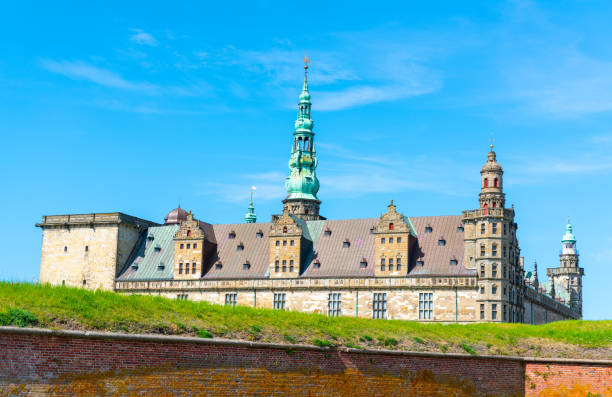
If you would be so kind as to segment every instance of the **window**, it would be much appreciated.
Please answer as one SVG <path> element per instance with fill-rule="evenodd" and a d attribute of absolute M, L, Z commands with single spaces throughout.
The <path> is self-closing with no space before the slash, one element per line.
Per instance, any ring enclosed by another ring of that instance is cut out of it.
<path fill-rule="evenodd" d="M 481 234 L 484 235 L 486 230 L 486 226 L 485 223 L 481 223 Z"/>
<path fill-rule="evenodd" d="M 189 249 L 191 248 L 191 245 L 188 243 L 186 248 Z"/>
<path fill-rule="evenodd" d="M 292 260 L 290 260 L 289 265 L 290 265 L 289 270 L 291 272 L 295 271 L 294 270 L 294 261 Z"/>
<path fill-rule="evenodd" d="M 262 231 L 258 231 L 256 234 L 256 238 L 260 239 L 263 238 L 263 233 Z"/>
<path fill-rule="evenodd" d="M 183 264 L 181 263 L 179 263 L 179 271 L 178 269 L 179 274 L 183 274 Z"/>
<path fill-rule="evenodd" d="M 372 228 L 374 227 L 370 228 L 370 234 L 374 234 L 374 228 Z"/>
<path fill-rule="evenodd" d="M 215 268 L 218 269 L 222 269 L 222 263 L 218 262 L 215 264 Z"/>
<path fill-rule="evenodd" d="M 417 266 L 422 266 L 420 267 L 424 266 L 424 261 L 422 260 L 418 260 L 417 262 Z"/>
<path fill-rule="evenodd" d="M 484 178 L 484 187 L 488 187 L 488 178 Z"/>
<path fill-rule="evenodd" d="M 494 178 L 494 187 L 498 187 L 498 178 Z"/>
<path fill-rule="evenodd" d="M 401 269 L 401 258 L 398 257 L 396 260 L 396 270 L 400 271 Z"/>
<path fill-rule="evenodd" d="M 157 244 L 154 248 L 155 253 L 156 252 L 160 252 L 162 248 L 161 245 Z"/>
<path fill-rule="evenodd" d="M 457 232 L 461 232 L 460 233 L 464 232 L 464 227 L 462 226 L 458 226 L 457 228 Z"/>
<path fill-rule="evenodd" d="M 88 252 L 89 250 L 89 248 L 87 244 L 85 247 L 85 252 Z"/>
<path fill-rule="evenodd" d="M 84 278 L 82 281 L 83 286 L 84 285 L 86 285 L 86 281 Z"/>
<path fill-rule="evenodd" d="M 504 265 L 502 265 L 502 276 L 505 280 L 506 276 L 506 266 Z"/>
<path fill-rule="evenodd" d="M 429 320 L 433 319 L 433 293 L 419 293 L 419 320 Z"/>
<path fill-rule="evenodd" d="M 68 251 L 68 247 L 66 246 L 65 245 L 63 251 L 66 252 Z"/>
<path fill-rule="evenodd" d="M 496 320 L 497 318 L 497 304 L 492 304 L 491 309 L 491 316 L 492 320 Z"/>
<path fill-rule="evenodd" d="M 506 246 L 503 246 L 502 253 L 503 251 L 503 253 L 502 257 L 505 258 L 506 256 L 507 251 Z"/>
<path fill-rule="evenodd" d="M 480 270 L 480 277 L 483 278 L 486 276 L 485 271 L 485 266 L 486 265 L 482 264 Z"/>
<path fill-rule="evenodd" d="M 314 268 L 316 269 L 320 268 L 321 265 L 320 262 L 316 261 L 315 263 L 314 261 Z"/>
<path fill-rule="evenodd" d="M 286 272 L 287 271 L 287 267 L 286 264 L 287 266 L 286 260 L 282 260 L 282 272 Z"/>
<path fill-rule="evenodd" d="M 388 269 L 389 271 L 393 271 L 393 258 L 389 258 L 389 264 Z"/>
<path fill-rule="evenodd" d="M 458 263 L 457 259 L 451 259 L 450 261 L 450 265 L 452 266 L 456 266 Z"/>
<path fill-rule="evenodd" d="M 445 246 L 446 242 L 443 238 L 440 238 L 438 241 L 438 245 L 441 246 Z"/>
<path fill-rule="evenodd" d="M 503 235 L 506 235 L 507 233 L 507 228 L 505 222 L 502 227 L 503 227 Z"/>
<path fill-rule="evenodd" d="M 191 230 L 187 230 L 187 237 L 190 237 L 191 235 Z"/>
<path fill-rule="evenodd" d="M 427 233 L 431 233 L 432 231 L 432 227 L 430 226 L 426 226 L 425 228 L 425 232 Z"/>
<path fill-rule="evenodd" d="M 196 274 L 196 263 L 192 263 L 192 274 Z"/>
<path fill-rule="evenodd" d="M 197 243 L 194 243 L 193 246 L 194 249 L 197 249 Z"/>
<path fill-rule="evenodd" d="M 157 271 L 163 271 L 165 268 L 165 264 L 162 262 L 161 261 L 158 265 L 157 269 L 159 270 Z"/>
<path fill-rule="evenodd" d="M 280 246 L 280 240 L 276 240 L 275 244 L 277 247 Z"/>
<path fill-rule="evenodd" d="M 486 287 L 482 286 L 480 288 L 480 294 L 485 294 L 485 288 Z"/>
<path fill-rule="evenodd" d="M 327 229 L 324 231 L 324 235 L 326 236 L 330 236 L 331 234 L 331 230 Z"/>
<path fill-rule="evenodd" d="M 493 208 L 496 208 L 497 202 L 493 202 Z"/>
<path fill-rule="evenodd" d="M 381 244 L 385 244 L 386 243 L 386 239 L 384 238 L 385 237 L 381 238 Z"/>
<path fill-rule="evenodd" d="M 341 294 L 339 293 L 329 293 L 328 304 L 328 316 L 333 317 L 337 317 L 341 315 Z"/>
<path fill-rule="evenodd" d="M 244 250 L 244 246 L 241 242 L 238 246 L 237 244 L 237 251 L 242 251 Z"/>
<path fill-rule="evenodd" d="M 186 263 L 185 266 L 185 274 L 189 274 L 190 272 L 190 268 L 188 263 Z"/>
<path fill-rule="evenodd" d="M 507 289 L 504 285 L 503 290 L 503 295 L 506 296 L 507 294 Z"/>
<path fill-rule="evenodd" d="M 387 312 L 387 293 L 373 293 L 373 319 L 385 319 Z"/>
<path fill-rule="evenodd" d="M 236 306 L 237 298 L 237 294 L 235 293 L 227 293 L 229 294 L 225 294 L 225 305 L 228 306 Z"/>
<path fill-rule="evenodd" d="M 279 272 L 280 268 L 279 264 L 279 260 L 276 260 L 275 263 L 275 272 Z"/>
<path fill-rule="evenodd" d="M 283 227 L 283 233 L 287 233 L 288 231 L 287 227 L 285 227 L 287 226 Z"/>
<path fill-rule="evenodd" d="M 231 231 L 228 236 L 229 239 L 234 239 L 236 237 L 236 233 L 233 231 Z"/>
<path fill-rule="evenodd" d="M 366 268 L 367 266 L 367 261 L 363 260 L 360 263 L 360 268 Z"/>
<path fill-rule="evenodd" d="M 394 223 L 390 223 L 389 226 L 389 230 L 394 230 Z"/>
<path fill-rule="evenodd" d="M 493 223 L 492 226 L 492 234 L 497 234 L 497 223 Z"/>
<path fill-rule="evenodd" d="M 249 270 L 251 266 L 249 262 L 247 262 L 243 264 L 243 270 Z"/>
<path fill-rule="evenodd" d="M 287 246 L 287 240 L 283 240 L 283 246 Z"/>
<path fill-rule="evenodd" d="M 285 309 L 285 304 L 286 294 L 284 293 L 274 293 L 273 302 L 273 307 L 274 309 L 283 310 Z"/>
<path fill-rule="evenodd" d="M 389 243 L 392 244 L 394 239 L 392 238 L 394 237 L 390 237 L 389 239 Z"/>
<path fill-rule="evenodd" d="M 348 241 L 344 241 L 343 244 L 343 248 L 347 248 L 350 247 L 350 242 Z"/>
<path fill-rule="evenodd" d="M 401 237 L 398 237 L 397 236 L 396 241 L 398 244 L 401 243 Z"/>
<path fill-rule="evenodd" d="M 507 308 L 506 304 L 504 304 L 503 307 L 503 311 L 502 313 L 503 317 L 503 321 L 506 321 L 507 315 L 506 316 Z"/>
<path fill-rule="evenodd" d="M 290 240 L 290 246 L 294 246 L 294 240 Z"/>
<path fill-rule="evenodd" d="M 493 285 L 492 288 L 492 294 L 495 295 L 497 294 L 497 285 Z"/>
<path fill-rule="evenodd" d="M 180 249 L 184 249 L 184 244 L 180 244 Z"/>
<path fill-rule="evenodd" d="M 177 296 L 177 300 L 186 300 L 188 299 L 188 295 L 186 294 L 178 294 Z"/>
<path fill-rule="evenodd" d="M 497 277 L 497 264 L 493 264 L 492 267 L 492 277 Z"/>
<path fill-rule="evenodd" d="M 381 258 L 381 271 L 385 271 L 385 258 Z"/>
<path fill-rule="evenodd" d="M 493 244 L 492 245 L 492 250 L 491 255 L 493 256 L 497 256 L 497 244 L 495 243 Z"/>
<path fill-rule="evenodd" d="M 484 304 L 480 304 L 480 319 L 485 319 L 485 311 L 484 306 L 485 306 Z"/>

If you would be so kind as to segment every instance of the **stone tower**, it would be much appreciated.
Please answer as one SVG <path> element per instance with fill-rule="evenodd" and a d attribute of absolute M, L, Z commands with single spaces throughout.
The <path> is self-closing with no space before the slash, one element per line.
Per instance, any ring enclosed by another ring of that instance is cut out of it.
<path fill-rule="evenodd" d="M 303 88 L 299 98 L 298 111 L 295 127 L 291 157 L 289 163 L 290 173 L 286 180 L 286 188 L 288 195 L 283 201 L 284 210 L 298 218 L 305 220 L 313 220 L 326 219 L 319 216 L 320 202 L 316 195 L 319 189 L 319 182 L 316 176 L 317 158 L 314 144 L 313 121 L 311 117 L 311 104 L 307 81 L 308 58 L 305 58 L 305 71 Z"/>
<path fill-rule="evenodd" d="M 565 289 L 569 294 L 570 301 L 569 306 L 582 317 L 582 277 L 584 274 L 584 269 L 579 267 L 579 254 L 576 248 L 576 239 L 573 233 L 573 228 L 568 218 L 565 233 L 562 238 L 562 248 L 560 254 L 560 267 L 547 269 L 547 274 L 550 279 L 551 286 L 554 287 L 555 283 L 558 285 L 563 285 Z"/>
<path fill-rule="evenodd" d="M 520 250 L 516 234 L 517 225 L 514 220 L 514 208 L 505 209 L 505 195 L 503 191 L 503 168 L 496 160 L 496 156 L 492 144 L 486 164 L 481 168 L 481 191 L 479 195 L 479 209 L 463 212 L 462 220 L 464 225 L 465 251 L 464 263 L 466 267 L 477 271 L 479 291 L 477 302 L 477 318 L 481 321 L 508 322 L 522 322 L 524 313 L 523 304 L 524 288 L 522 263 L 520 259 Z"/>

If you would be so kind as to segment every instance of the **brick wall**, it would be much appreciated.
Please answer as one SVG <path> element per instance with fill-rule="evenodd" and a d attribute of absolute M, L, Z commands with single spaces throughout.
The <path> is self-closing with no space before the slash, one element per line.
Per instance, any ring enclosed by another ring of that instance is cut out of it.
<path fill-rule="evenodd" d="M 542 363 L 526 363 L 521 359 L 414 353 L 342 351 L 303 346 L 289 346 L 176 337 L 110 334 L 70 331 L 30 330 L 0 327 L 0 389 L 14 394 L 99 395 L 167 394 L 242 395 L 263 395 L 336 396 L 348 395 L 483 396 L 517 396 L 545 391 L 553 377 L 557 385 L 564 379 L 573 376 L 567 365 L 564 370 L 551 369 L 545 379 L 534 370 L 525 378 L 525 365 L 534 367 Z M 589 367 L 580 372 L 580 383 L 587 386 L 594 381 L 601 385 L 602 376 L 609 383 L 610 363 Z"/>
<path fill-rule="evenodd" d="M 589 392 L 594 396 L 612 396 L 612 362 L 607 365 L 591 363 L 533 362 L 527 361 L 525 367 L 525 378 L 526 396 L 533 396 L 549 397 L 558 396 L 587 396 Z"/>

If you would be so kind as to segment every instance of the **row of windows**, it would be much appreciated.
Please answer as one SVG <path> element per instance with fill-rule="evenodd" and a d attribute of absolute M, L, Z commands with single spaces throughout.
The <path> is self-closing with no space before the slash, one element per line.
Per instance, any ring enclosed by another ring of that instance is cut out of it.
<path fill-rule="evenodd" d="M 263 231 L 260 230 L 256 232 L 256 238 L 260 239 L 264 237 Z M 236 233 L 233 231 L 232 231 L 228 234 L 228 238 L 231 239 L 235 239 L 236 237 Z"/>
<path fill-rule="evenodd" d="M 281 244 L 281 240 L 276 240 L 275 244 L 276 246 L 280 246 Z M 289 244 L 290 246 L 294 246 L 295 244 L 294 240 L 289 240 Z M 287 246 L 287 240 L 282 240 L 282 244 L 283 246 Z"/>
<path fill-rule="evenodd" d="M 425 233 L 432 233 L 433 231 L 433 230 L 432 226 L 429 226 L 429 225 L 425 227 Z M 458 227 L 457 225 L 457 232 L 461 232 L 460 233 L 464 232 L 464 228 L 463 225 L 459 225 Z"/>
<path fill-rule="evenodd" d="M 491 224 L 491 230 L 492 234 L 497 234 L 498 230 L 498 224 L 494 222 L 494 223 Z M 481 235 L 484 235 L 486 232 L 486 223 L 482 222 L 484 223 L 481 223 Z M 507 225 L 504 223 L 502 223 L 503 229 L 503 235 L 507 235 Z"/>
<path fill-rule="evenodd" d="M 278 272 L 282 270 L 282 272 L 287 272 L 287 260 L 282 260 L 282 267 L 281 266 L 281 262 L 277 259 L 275 262 L 275 272 Z M 289 260 L 289 272 L 294 272 L 294 260 Z"/>
<path fill-rule="evenodd" d="M 388 243 L 391 244 L 395 243 L 394 242 L 394 238 L 393 237 L 389 237 L 388 239 Z M 398 244 L 402 242 L 402 238 L 400 237 L 396 237 L 395 240 Z M 384 237 L 382 237 L 381 240 L 381 244 L 386 244 L 387 239 Z"/>
<path fill-rule="evenodd" d="M 89 247 L 87 244 L 84 248 L 84 251 L 87 252 L 89 251 Z M 64 245 L 63 252 L 68 252 L 68 248 L 69 247 L 65 246 Z"/>
<path fill-rule="evenodd" d="M 191 243 L 187 243 L 186 245 L 186 249 L 191 249 Z M 180 249 L 184 249 L 185 245 L 186 244 L 181 243 L 180 245 Z M 197 249 L 197 243 L 193 243 L 193 249 Z"/>
<path fill-rule="evenodd" d="M 393 272 L 394 268 L 394 258 L 389 258 L 388 261 L 388 270 Z M 395 264 L 395 270 L 400 271 L 401 271 L 401 267 L 402 263 L 401 262 L 401 258 L 397 258 Z M 386 260 L 385 258 L 381 258 L 381 262 L 380 267 L 382 272 L 383 271 L 384 272 L 386 268 Z"/>
<path fill-rule="evenodd" d="M 188 263 L 182 264 L 184 263 L 179 263 L 179 267 L 178 272 L 179 274 L 183 274 L 183 266 L 185 270 L 185 274 L 190 274 L 190 264 Z M 196 274 L 196 263 L 192 263 L 191 270 L 192 268 L 192 274 Z"/>
<path fill-rule="evenodd" d="M 507 321 L 509 316 L 509 322 L 522 322 L 522 312 L 513 308 L 509 310 L 507 309 L 507 305 L 503 303 L 502 308 L 502 321 Z M 490 308 L 491 320 L 498 320 L 498 303 L 491 303 Z M 482 320 L 486 319 L 486 313 L 485 304 L 480 304 L 480 319 Z"/>

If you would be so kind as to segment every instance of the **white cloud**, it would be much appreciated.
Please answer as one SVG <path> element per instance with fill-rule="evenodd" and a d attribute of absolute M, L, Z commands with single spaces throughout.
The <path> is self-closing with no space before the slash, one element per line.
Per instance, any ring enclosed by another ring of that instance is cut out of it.
<path fill-rule="evenodd" d="M 130 36 L 130 40 L 140 45 L 154 46 L 158 45 L 157 41 L 154 37 L 154 36 L 148 33 L 147 33 L 140 29 L 131 29 L 134 33 Z"/>
<path fill-rule="evenodd" d="M 151 92 L 157 89 L 155 85 L 144 82 L 136 82 L 128 81 L 118 74 L 106 69 L 101 68 L 79 61 L 75 62 L 67 61 L 41 60 L 41 64 L 43 68 L 53 73 L 59 74 L 77 80 L 83 80 L 92 82 L 103 86 L 122 89 L 140 91 L 147 91 Z"/>

